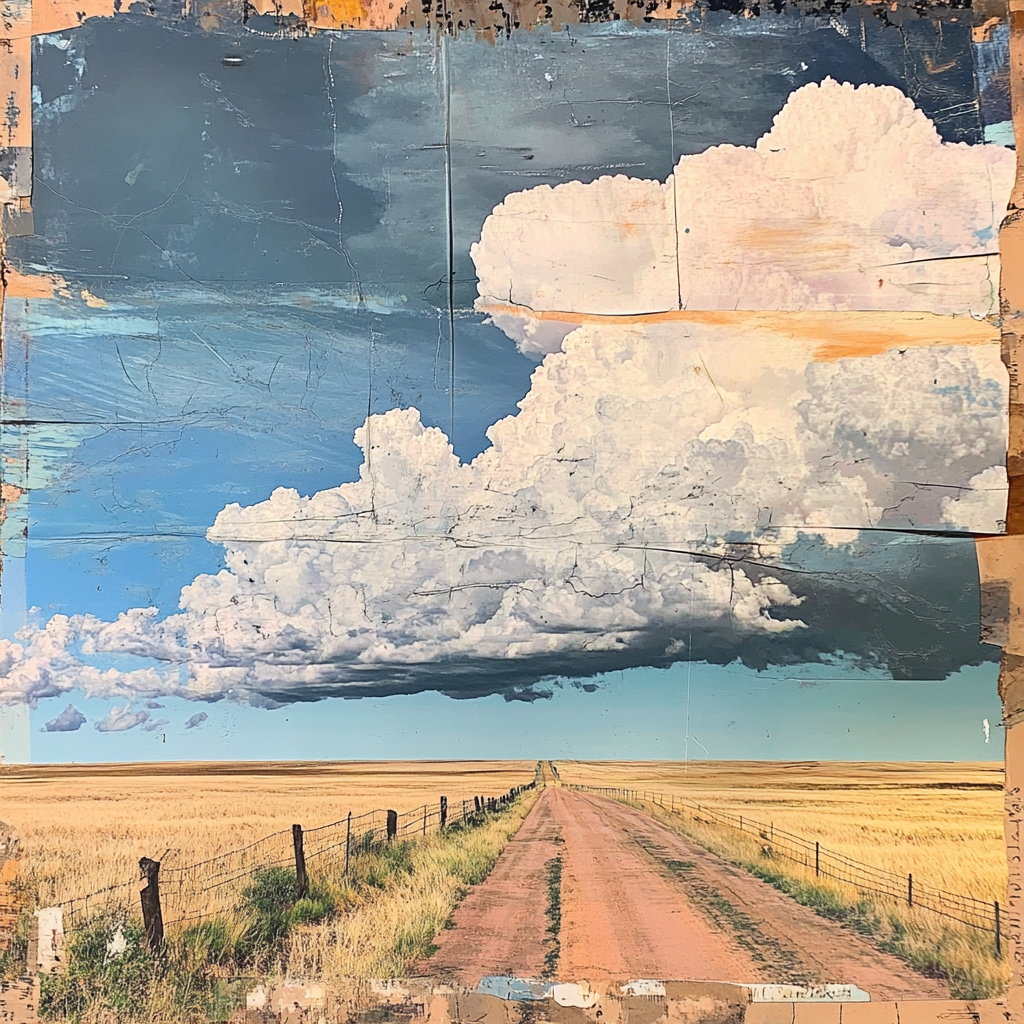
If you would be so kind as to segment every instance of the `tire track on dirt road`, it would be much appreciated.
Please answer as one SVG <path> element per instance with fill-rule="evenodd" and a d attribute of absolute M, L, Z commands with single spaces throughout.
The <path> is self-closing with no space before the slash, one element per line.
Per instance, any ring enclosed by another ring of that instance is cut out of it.
<path fill-rule="evenodd" d="M 560 787 L 551 791 L 551 804 L 564 838 L 562 900 L 561 956 L 558 974 L 564 979 L 645 978 L 741 981 L 771 981 L 730 934 L 691 905 L 678 886 L 641 847 L 630 841 L 619 823 L 610 819 L 601 805 Z"/>
<path fill-rule="evenodd" d="M 437 936 L 438 952 L 415 966 L 416 974 L 450 978 L 471 986 L 488 974 L 542 977 L 547 952 L 548 863 L 561 856 L 561 906 L 560 955 L 553 974 L 563 981 L 626 980 L 640 978 L 707 980 L 739 982 L 848 983 L 860 985 L 875 999 L 949 998 L 943 982 L 924 977 L 896 958 L 880 951 L 852 930 L 818 916 L 760 880 L 697 846 L 649 815 L 604 797 L 578 793 L 558 785 L 544 789 L 517 834 L 507 845 L 488 878 L 469 893 L 454 915 L 454 927 Z"/>
<path fill-rule="evenodd" d="M 922 976 L 897 957 L 880 950 L 852 929 L 822 917 L 747 872 L 732 865 L 687 839 L 651 816 L 607 798 L 576 794 L 579 799 L 593 807 L 595 813 L 655 863 L 663 874 L 675 881 L 676 889 L 709 918 L 729 930 L 758 963 L 759 980 L 799 983 L 854 983 L 870 993 L 873 999 L 949 999 L 949 987 L 941 980 Z M 716 980 L 753 980 L 721 977 Z"/>
<path fill-rule="evenodd" d="M 548 877 L 547 864 L 561 853 L 559 829 L 547 797 L 551 790 L 543 790 L 517 832 L 507 844 L 484 882 L 473 887 L 454 913 L 452 925 L 435 936 L 436 953 L 412 966 L 412 975 L 451 979 L 465 985 L 474 986 L 484 975 L 507 974 L 523 977 L 540 977 L 545 968 L 545 958 L 549 950 L 547 929 Z"/>

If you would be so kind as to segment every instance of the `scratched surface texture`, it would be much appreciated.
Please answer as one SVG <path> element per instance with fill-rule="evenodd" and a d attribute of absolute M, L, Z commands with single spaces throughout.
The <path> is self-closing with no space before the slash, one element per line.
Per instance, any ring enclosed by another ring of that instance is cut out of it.
<path fill-rule="evenodd" d="M 1024 1020 L 1020 842 L 1024 808 L 1024 649 L 1021 620 L 1024 440 L 1016 364 L 1024 322 L 1023 192 L 1013 139 L 1023 128 L 1024 0 L 946 4 L 639 0 L 281 0 L 2 0 L 0 50 L 0 343 L 0 760 L 30 760 L 29 721 L 50 759 L 91 760 L 153 754 L 172 730 L 175 756 L 219 757 L 212 732 L 275 710 L 279 730 L 309 704 L 349 743 L 358 729 L 336 709 L 420 699 L 507 709 L 489 720 L 495 735 L 563 683 L 581 706 L 616 672 L 626 688 L 656 674 L 686 696 L 685 721 L 663 726 L 689 749 L 691 671 L 743 676 L 746 699 L 772 679 L 888 684 L 932 681 L 971 709 L 976 756 L 995 756 L 989 731 L 1006 726 L 1009 900 L 992 908 L 1010 959 L 1012 1019 Z M 540 773 L 551 785 L 510 854 L 513 903 L 529 868 L 538 931 L 551 843 L 572 813 L 583 850 L 603 828 L 549 766 Z M 597 969 L 569 941 L 584 886 L 613 891 L 567 847 L 565 971 Z M 700 977 L 753 977 L 754 966 L 711 959 Z M 808 911 L 806 948 L 829 946 Z M 749 743 L 763 726 L 739 706 Z M 926 719 L 948 728 L 961 704 Z M 635 887 L 661 886 L 648 864 Z M 253 738 L 244 757 L 274 756 Z M 671 975 L 668 959 L 638 976 Z M 436 734 L 431 756 L 454 756 Z M 985 685 L 995 711 L 977 713 Z"/>
<path fill-rule="evenodd" d="M 908 678 L 933 678 L 994 655 L 979 644 L 974 534 L 1005 530 L 1008 387 L 998 327 L 998 235 L 1013 179 L 1005 22 L 990 11 L 856 8 L 830 16 L 785 9 L 749 17 L 697 7 L 655 20 L 537 27 L 482 41 L 478 33 L 298 31 L 285 16 L 132 8 L 69 26 L 48 5 L 14 13 L 10 58 L 21 52 L 8 104 L 4 335 L 4 697 L 14 703 L 71 692 L 136 701 L 178 696 L 271 705 L 331 695 L 408 692 L 526 695 L 543 678 L 694 659 L 759 666 L 850 657 Z"/>
<path fill-rule="evenodd" d="M 1009 383 L 1000 348 L 998 236 L 1014 177 L 1006 13 L 994 8 L 680 9 L 530 13 L 546 23 L 494 32 L 466 15 L 461 32 L 362 7 L 363 31 L 328 31 L 355 18 L 344 4 L 292 11 L 151 7 L 79 10 L 41 1 L 9 7 L 3 339 L 3 606 L 0 693 L 10 706 L 71 693 L 121 701 L 109 729 L 153 723 L 143 704 L 171 696 L 272 706 L 333 696 L 422 692 L 529 698 L 544 679 L 687 661 L 764 666 L 848 661 L 902 678 L 934 679 L 999 656 L 980 642 L 976 537 L 1006 531 Z"/>

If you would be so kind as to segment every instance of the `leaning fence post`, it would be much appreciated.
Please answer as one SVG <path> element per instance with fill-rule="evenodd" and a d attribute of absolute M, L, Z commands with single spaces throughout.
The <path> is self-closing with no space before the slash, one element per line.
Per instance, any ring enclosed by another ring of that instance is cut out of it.
<path fill-rule="evenodd" d="M 424 805 L 423 810 L 422 832 L 425 835 L 427 831 L 428 811 L 428 805 Z"/>
<path fill-rule="evenodd" d="M 995 935 L 995 950 L 997 958 L 1001 958 L 1001 929 L 1000 906 L 999 902 L 995 900 L 994 905 Z"/>
<path fill-rule="evenodd" d="M 440 826 L 442 829 L 446 826 L 448 811 L 448 802 L 447 797 L 442 795 L 440 798 Z"/>
<path fill-rule="evenodd" d="M 349 872 L 350 853 L 351 825 L 352 813 L 350 809 L 347 817 L 346 840 L 345 869 L 346 877 Z"/>
<path fill-rule="evenodd" d="M 292 829 L 296 879 L 296 895 L 298 899 L 304 899 L 308 894 L 308 880 L 304 852 L 302 828 L 300 824 L 293 824 Z"/>
<path fill-rule="evenodd" d="M 386 826 L 387 832 L 387 841 L 390 843 L 395 837 L 397 833 L 397 812 L 392 809 L 387 809 L 387 822 Z"/>
<path fill-rule="evenodd" d="M 159 892 L 159 876 L 160 862 L 144 857 L 139 860 L 140 874 L 140 898 L 147 944 L 151 951 L 157 951 L 163 942 L 164 932 Z"/>
<path fill-rule="evenodd" d="M 815 873 L 817 877 L 820 873 L 820 845 L 818 841 L 815 841 Z"/>
<path fill-rule="evenodd" d="M 907 901 L 909 907 L 913 907 L 913 880 L 912 873 L 908 873 Z"/>

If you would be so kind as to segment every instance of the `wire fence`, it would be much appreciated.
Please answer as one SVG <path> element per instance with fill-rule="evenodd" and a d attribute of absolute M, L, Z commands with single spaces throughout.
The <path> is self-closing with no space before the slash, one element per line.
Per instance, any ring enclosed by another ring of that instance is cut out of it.
<path fill-rule="evenodd" d="M 750 817 L 716 810 L 671 794 L 643 790 L 566 784 L 573 790 L 599 794 L 642 807 L 649 804 L 690 819 L 697 824 L 727 827 L 750 836 L 759 846 L 758 855 L 766 861 L 781 859 L 800 865 L 816 877 L 841 883 L 862 893 L 891 899 L 912 909 L 927 911 L 971 928 L 993 934 L 996 956 L 1002 956 L 1002 916 L 999 902 L 983 900 L 969 895 L 954 893 L 923 883 L 911 873 L 901 874 L 868 864 L 822 847 L 819 841 L 812 840 Z"/>
<path fill-rule="evenodd" d="M 308 829 L 299 825 L 267 835 L 245 846 L 185 866 L 161 865 L 144 857 L 140 864 L 141 877 L 71 898 L 56 904 L 63 912 L 64 928 L 75 929 L 98 917 L 123 919 L 141 914 L 149 926 L 146 899 L 155 875 L 158 879 L 160 925 L 187 924 L 222 915 L 237 906 L 239 894 L 258 872 L 273 868 L 295 869 L 297 878 L 347 875 L 351 865 L 367 855 L 377 855 L 395 840 L 416 840 L 446 827 L 478 825 L 542 782 L 539 769 L 533 781 L 495 797 L 472 796 L 451 801 L 442 795 L 435 804 L 425 804 L 401 813 L 391 809 L 376 809 Z"/>

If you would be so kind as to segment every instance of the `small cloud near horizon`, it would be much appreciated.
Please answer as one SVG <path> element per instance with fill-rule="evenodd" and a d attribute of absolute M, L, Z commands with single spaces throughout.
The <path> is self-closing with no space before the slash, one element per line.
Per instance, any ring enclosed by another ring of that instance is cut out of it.
<path fill-rule="evenodd" d="M 121 708 L 113 706 L 102 720 L 95 723 L 96 730 L 107 733 L 127 731 L 150 719 L 150 711 L 143 710 L 132 712 L 130 703 Z"/>
<path fill-rule="evenodd" d="M 48 732 L 71 732 L 78 731 L 87 721 L 86 717 L 73 705 L 69 704 L 58 716 L 47 722 L 41 731 Z"/>

